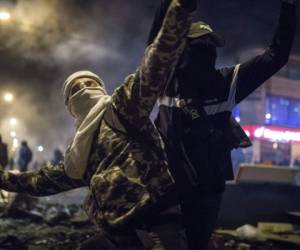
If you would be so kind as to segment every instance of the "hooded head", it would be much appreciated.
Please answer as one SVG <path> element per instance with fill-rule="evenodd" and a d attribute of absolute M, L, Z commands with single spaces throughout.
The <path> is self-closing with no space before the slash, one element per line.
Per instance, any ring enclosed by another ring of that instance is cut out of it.
<path fill-rule="evenodd" d="M 215 68 L 215 64 L 217 55 L 216 51 L 217 47 L 222 47 L 225 45 L 225 41 L 223 37 L 214 32 L 211 27 L 207 24 L 201 21 L 192 23 L 188 35 L 187 34 L 188 40 L 188 44 L 187 48 L 185 62 L 185 66 L 186 66 L 192 69 L 196 67 L 198 72 L 200 70 L 204 72 L 209 71 Z"/>
<path fill-rule="evenodd" d="M 82 122 L 82 121 L 102 96 L 106 96 L 107 94 L 103 80 L 97 75 L 92 72 L 88 71 L 79 71 L 72 74 L 68 77 L 64 83 L 63 87 L 63 91 L 64 101 L 67 109 L 71 114 L 77 121 L 77 124 Z"/>
<path fill-rule="evenodd" d="M 181 71 L 186 82 L 190 83 L 193 90 L 198 87 L 205 88 L 206 83 L 210 84 L 211 80 L 214 75 L 215 71 L 215 66 L 217 55 L 217 47 L 222 47 L 225 45 L 225 41 L 223 37 L 214 32 L 210 26 L 203 22 L 199 21 L 191 24 L 189 32 L 187 36 L 187 47 L 181 62 L 180 67 Z M 201 86 L 193 86 L 195 85 L 199 85 L 199 82 L 201 82 Z"/>
<path fill-rule="evenodd" d="M 63 86 L 63 92 L 65 104 L 68 110 L 75 119 L 76 131 L 72 142 L 69 146 L 65 154 L 65 158 L 64 162 L 66 174 L 72 178 L 79 179 L 83 178 L 85 172 L 88 165 L 88 161 L 93 141 L 95 137 L 95 133 L 99 127 L 100 124 L 103 119 L 107 105 L 110 101 L 111 98 L 107 94 L 104 83 L 99 76 L 89 71 L 79 71 L 68 77 Z"/>
<path fill-rule="evenodd" d="M 225 41 L 223 37 L 220 35 L 214 32 L 211 27 L 207 24 L 201 21 L 199 21 L 191 24 L 191 26 L 187 36 L 190 41 L 199 39 L 204 38 L 208 36 L 211 38 L 211 42 L 210 43 L 216 47 L 222 47 L 225 45 Z"/>

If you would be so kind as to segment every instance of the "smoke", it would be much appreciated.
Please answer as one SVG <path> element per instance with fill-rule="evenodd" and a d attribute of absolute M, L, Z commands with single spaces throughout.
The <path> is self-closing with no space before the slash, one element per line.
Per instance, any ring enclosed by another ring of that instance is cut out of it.
<path fill-rule="evenodd" d="M 109 92 L 122 83 L 125 76 L 135 70 L 143 53 L 145 37 L 144 28 L 149 25 L 143 20 L 136 22 L 136 13 L 144 14 L 148 12 L 147 7 L 144 13 L 138 10 L 144 8 L 143 4 L 125 5 L 121 1 L 101 3 L 95 1 L 19 0 L 16 5 L 11 7 L 12 21 L 5 23 L 0 23 L 0 52 L 3 56 L 0 60 L 0 89 L 1 93 L 6 89 L 12 91 L 17 99 L 9 106 L 5 106 L 6 111 L 0 113 L 0 132 L 8 143 L 12 146 L 12 140 L 9 133 L 13 130 L 9 124 L 9 117 L 15 117 L 19 120 L 15 129 L 19 140 L 26 140 L 33 149 L 38 160 L 47 160 L 51 158 L 53 149 L 58 147 L 64 150 L 72 138 L 74 131 L 73 119 L 67 113 L 61 98 L 61 85 L 65 78 L 72 72 L 82 69 L 88 69 L 100 74 L 105 81 Z M 39 153 L 36 149 L 38 145 L 44 145 L 43 157 L 39 157 Z"/>
<path fill-rule="evenodd" d="M 51 55 L 51 59 L 59 61 L 61 63 L 68 63 L 75 60 L 88 56 L 90 61 L 95 62 L 101 58 L 111 58 L 114 60 L 120 60 L 122 59 L 119 54 L 116 53 L 116 51 L 108 49 L 106 47 L 93 44 L 89 41 L 85 41 L 79 36 L 74 36 L 68 40 L 63 43 L 61 43 L 54 47 L 53 52 Z M 76 53 L 73 52 L 76 51 Z"/>
<path fill-rule="evenodd" d="M 147 36 L 155 9 L 160 1 L 132 0 L 127 1 L 119 0 L 104 1 L 88 0 L 18 0 L 15 5 L 10 7 L 12 15 L 11 21 L 4 23 L 0 21 L 0 92 L 4 88 L 16 93 L 16 101 L 13 107 L 6 107 L 4 113 L 1 105 L 0 119 L 1 126 L 0 131 L 7 140 L 11 140 L 4 124 L 7 117 L 14 115 L 21 118 L 19 135 L 28 140 L 31 146 L 44 145 L 46 151 L 45 158 L 50 158 L 54 148 L 59 147 L 64 150 L 74 132 L 74 126 L 72 118 L 66 112 L 61 95 L 61 84 L 67 76 L 77 70 L 88 69 L 100 75 L 105 82 L 109 93 L 123 82 L 125 76 L 135 71 L 141 60 L 145 47 Z M 220 65 L 226 65 L 235 63 L 237 59 L 236 55 L 246 48 L 257 47 L 266 47 L 271 40 L 279 11 L 279 3 L 269 0 L 254 3 L 250 0 L 230 0 L 226 1 L 206 0 L 200 2 L 199 11 L 197 18 L 208 22 L 218 32 L 224 34 L 227 41 L 226 47 L 220 51 Z M 296 46 L 294 51 L 300 51 Z"/>
<path fill-rule="evenodd" d="M 48 126 L 47 121 L 42 115 L 42 110 L 41 106 L 35 105 L 36 101 L 32 90 L 28 87 L 27 91 L 11 82 L 6 82 L 7 84 L 0 89 L 1 93 L 5 92 L 6 89 L 13 90 L 15 96 L 15 100 L 11 103 L 7 104 L 1 104 L 0 125 L 0 130 L 3 135 L 5 141 L 9 144 L 10 154 L 16 156 L 16 152 L 13 149 L 13 137 L 11 137 L 11 132 L 16 133 L 16 138 L 17 140 L 15 145 L 20 145 L 20 141 L 26 140 L 36 156 L 37 151 L 36 149 L 38 145 L 43 145 L 43 140 L 41 136 L 41 128 L 44 128 Z M 15 119 L 16 122 L 12 124 L 10 120 Z M 19 81 L 18 85 L 21 83 Z"/>
<path fill-rule="evenodd" d="M 45 51 L 53 44 L 60 40 L 60 33 L 64 32 L 64 27 L 60 25 L 56 10 L 59 2 L 55 0 L 53 1 L 45 1 L 32 0 L 28 1 L 18 1 L 16 5 L 10 8 L 11 16 L 10 20 L 1 23 L 1 45 L 2 49 L 13 49 L 15 54 L 22 54 L 23 57 L 30 57 L 32 50 L 41 51 Z"/>

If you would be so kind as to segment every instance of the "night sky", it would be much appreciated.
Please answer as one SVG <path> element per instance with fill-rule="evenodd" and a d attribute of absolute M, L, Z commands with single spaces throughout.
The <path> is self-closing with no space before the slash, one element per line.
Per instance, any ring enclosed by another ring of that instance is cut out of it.
<path fill-rule="evenodd" d="M 159 0 L 60 0 L 19 0 L 7 7 L 7 1 L 1 0 L 0 4 L 10 9 L 13 19 L 6 23 L 0 23 L 0 94 L 8 90 L 14 92 L 16 99 L 12 105 L 6 105 L 0 102 L 0 131 L 7 142 L 11 141 L 5 119 L 13 116 L 21 120 L 16 129 L 20 139 L 27 139 L 34 149 L 38 145 L 44 145 L 46 150 L 43 157 L 49 157 L 54 147 L 59 147 L 64 150 L 68 141 L 72 136 L 74 129 L 72 119 L 65 110 L 61 95 L 61 85 L 65 78 L 74 71 L 81 69 L 89 69 L 100 75 L 106 83 L 109 93 L 123 82 L 124 77 L 135 70 L 141 59 L 154 12 Z M 243 51 L 255 48 L 266 48 L 270 42 L 275 28 L 280 7 L 280 0 L 201 0 L 196 18 L 208 22 L 214 30 L 224 35 L 227 42 L 226 47 L 219 51 L 219 65 L 230 65 L 236 63 L 239 54 Z M 300 25 L 298 24 L 296 39 L 292 53 L 300 56 Z"/>

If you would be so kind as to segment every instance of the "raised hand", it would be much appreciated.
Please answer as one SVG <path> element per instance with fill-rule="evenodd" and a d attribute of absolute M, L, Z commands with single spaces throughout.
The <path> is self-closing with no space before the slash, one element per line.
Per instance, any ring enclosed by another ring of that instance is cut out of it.
<path fill-rule="evenodd" d="M 283 2 L 291 4 L 296 4 L 297 1 L 295 0 L 282 0 L 282 2 Z"/>
<path fill-rule="evenodd" d="M 195 11 L 197 8 L 197 0 L 179 0 L 179 1 L 182 5 L 185 8 L 190 11 Z"/>

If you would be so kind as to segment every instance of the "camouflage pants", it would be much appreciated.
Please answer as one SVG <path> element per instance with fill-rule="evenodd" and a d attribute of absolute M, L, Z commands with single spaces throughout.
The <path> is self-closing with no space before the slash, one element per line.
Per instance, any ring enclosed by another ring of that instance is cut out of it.
<path fill-rule="evenodd" d="M 131 234 L 121 235 L 98 235 L 87 241 L 83 243 L 79 250 L 87 250 L 91 249 L 96 250 L 187 250 L 187 243 L 184 230 L 180 225 L 176 224 L 163 224 L 161 225 L 153 226 L 149 232 L 138 230 Z"/>

